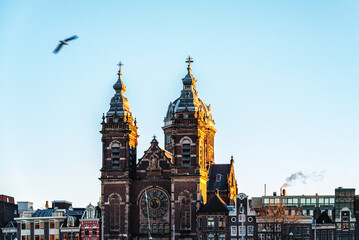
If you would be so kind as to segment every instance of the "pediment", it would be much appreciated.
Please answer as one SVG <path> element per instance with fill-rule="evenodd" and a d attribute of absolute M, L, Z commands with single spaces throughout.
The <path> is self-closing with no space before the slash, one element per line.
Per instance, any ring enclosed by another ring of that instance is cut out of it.
<path fill-rule="evenodd" d="M 142 173 L 145 169 L 146 172 L 160 172 L 164 170 L 169 170 L 171 169 L 172 159 L 172 155 L 167 151 L 163 149 L 158 146 L 158 142 L 155 138 L 151 142 L 151 146 L 145 152 L 142 158 L 140 158 L 138 163 L 137 166 L 137 170 L 141 171 Z"/>

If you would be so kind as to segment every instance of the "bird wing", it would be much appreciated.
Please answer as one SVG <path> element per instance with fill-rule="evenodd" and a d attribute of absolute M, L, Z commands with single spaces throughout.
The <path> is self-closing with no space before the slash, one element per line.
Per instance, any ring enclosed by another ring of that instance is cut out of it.
<path fill-rule="evenodd" d="M 63 45 L 62 43 L 59 43 L 55 50 L 54 49 L 53 53 L 56 54 L 59 52 Z"/>
<path fill-rule="evenodd" d="M 65 41 L 67 42 L 68 41 L 74 40 L 78 38 L 78 36 L 76 35 L 73 36 L 64 40 Z"/>

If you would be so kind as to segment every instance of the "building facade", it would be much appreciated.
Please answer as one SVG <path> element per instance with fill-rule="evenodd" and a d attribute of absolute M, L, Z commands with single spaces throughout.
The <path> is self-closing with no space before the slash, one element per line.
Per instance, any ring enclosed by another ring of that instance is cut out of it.
<path fill-rule="evenodd" d="M 80 240 L 80 231 L 79 220 L 83 214 L 84 209 L 80 208 L 81 209 L 72 208 L 72 203 L 67 201 L 54 201 L 52 206 L 55 208 L 39 209 L 35 211 L 25 211 L 20 214 L 20 216 L 14 219 L 17 225 L 17 239 L 26 240 Z M 58 208 L 60 206 L 64 206 L 67 208 L 63 209 Z"/>
<path fill-rule="evenodd" d="M 94 207 L 93 205 L 89 204 L 86 208 L 86 209 L 80 221 L 81 240 L 100 240 L 101 232 L 100 224 L 101 214 L 100 216 L 101 211 L 99 207 Z"/>
<path fill-rule="evenodd" d="M 121 63 L 117 81 L 114 85 L 115 94 L 111 100 L 109 110 L 103 117 L 101 134 L 102 140 L 103 155 L 101 173 L 101 206 L 103 221 L 103 239 L 146 239 L 150 237 L 154 239 L 197 239 L 197 212 L 202 204 L 206 204 L 208 197 L 207 193 L 211 166 L 214 166 L 214 138 L 216 131 L 212 117 L 210 105 L 206 105 L 198 96 L 196 88 L 196 81 L 191 72 L 192 59 L 189 57 L 187 61 L 188 65 L 186 76 L 182 79 L 183 87 L 179 98 L 170 103 L 164 119 L 164 149 L 159 146 L 155 138 L 151 141 L 150 146 L 141 158 L 137 161 L 137 122 L 130 111 L 128 99 L 124 95 L 126 88 L 122 79 Z M 238 193 L 234 174 L 229 176 L 225 175 L 227 191 L 223 193 L 229 202 Z"/>
<path fill-rule="evenodd" d="M 10 221 L 14 220 L 14 218 L 18 216 L 18 207 L 16 203 L 15 205 L 14 197 L 9 196 L 5 195 L 0 195 L 0 237 L 2 234 L 2 228 L 6 227 Z"/>

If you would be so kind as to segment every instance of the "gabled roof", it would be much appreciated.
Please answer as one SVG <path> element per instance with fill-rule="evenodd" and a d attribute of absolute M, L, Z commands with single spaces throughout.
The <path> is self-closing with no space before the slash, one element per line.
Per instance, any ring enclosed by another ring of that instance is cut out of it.
<path fill-rule="evenodd" d="M 227 178 L 231 171 L 231 164 L 213 164 L 210 166 L 209 179 L 207 187 L 207 190 L 211 191 L 220 190 L 228 190 L 228 178 Z M 221 174 L 220 180 L 218 182 L 217 179 L 217 174 Z"/>
<path fill-rule="evenodd" d="M 170 164 L 171 166 L 173 157 L 171 153 L 159 147 L 158 142 L 155 138 L 153 138 L 150 147 L 144 153 L 144 155 L 139 160 L 137 164 L 137 170 L 148 169 L 156 170 L 161 169 L 170 169 Z"/>
<path fill-rule="evenodd" d="M 326 212 L 324 212 L 326 211 L 322 212 L 316 220 L 316 223 L 319 224 L 329 223 L 333 223 L 333 222 Z"/>
<path fill-rule="evenodd" d="M 5 228 L 16 228 L 17 226 L 17 222 L 13 220 L 12 220 L 8 222 Z"/>
<path fill-rule="evenodd" d="M 228 213 L 229 211 L 229 210 L 225 202 L 216 194 L 199 210 L 199 213 Z"/>

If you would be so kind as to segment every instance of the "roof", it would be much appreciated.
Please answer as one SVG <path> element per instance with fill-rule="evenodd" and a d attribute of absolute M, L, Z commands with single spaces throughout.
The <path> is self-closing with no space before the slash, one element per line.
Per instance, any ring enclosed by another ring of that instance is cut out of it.
<path fill-rule="evenodd" d="M 317 225 L 318 224 L 333 223 L 333 222 L 325 211 L 323 212 L 322 212 L 316 220 Z"/>
<path fill-rule="evenodd" d="M 61 210 L 63 209 L 56 209 L 50 208 L 52 209 L 40 209 L 36 210 L 36 212 L 31 216 L 34 217 L 51 217 L 55 211 Z M 65 211 L 67 212 L 63 215 L 67 216 L 72 215 L 77 215 L 81 216 L 83 213 L 85 209 L 83 208 L 78 208 L 75 210 L 70 210 L 66 209 Z"/>
<path fill-rule="evenodd" d="M 209 179 L 209 180 L 207 184 L 207 190 L 211 191 L 218 190 L 228 190 L 228 178 L 227 178 L 231 171 L 231 164 L 213 164 L 210 166 Z M 220 180 L 218 182 L 217 179 L 217 174 L 221 174 Z"/>
<path fill-rule="evenodd" d="M 197 80 L 193 76 L 191 71 L 190 63 L 187 69 L 188 71 L 186 75 L 182 80 L 183 84 L 183 88 L 182 88 L 180 97 L 176 99 L 173 103 L 171 102 L 168 107 L 167 113 L 164 119 L 165 125 L 166 126 L 171 124 L 172 118 L 181 118 L 176 114 L 181 112 L 190 113 L 196 113 L 196 118 L 200 118 L 204 121 L 214 126 L 214 122 L 212 118 L 211 109 L 210 105 L 207 106 L 198 96 L 198 93 L 196 89 L 196 84 Z"/>
<path fill-rule="evenodd" d="M 51 217 L 53 213 L 54 212 L 58 209 L 39 209 L 31 216 L 34 217 Z"/>
<path fill-rule="evenodd" d="M 225 202 L 216 194 L 199 210 L 199 213 L 228 213 L 229 211 L 229 210 Z"/>
<path fill-rule="evenodd" d="M 65 219 L 61 227 L 61 228 L 72 227 L 79 227 L 80 225 L 80 221 L 78 220 L 82 217 L 79 215 L 71 215 L 72 218 L 73 216 L 74 222 L 74 226 L 68 226 L 68 221 L 69 217 Z"/>
<path fill-rule="evenodd" d="M 12 220 L 8 222 L 5 228 L 16 228 L 17 226 L 17 222 L 13 220 Z"/>

